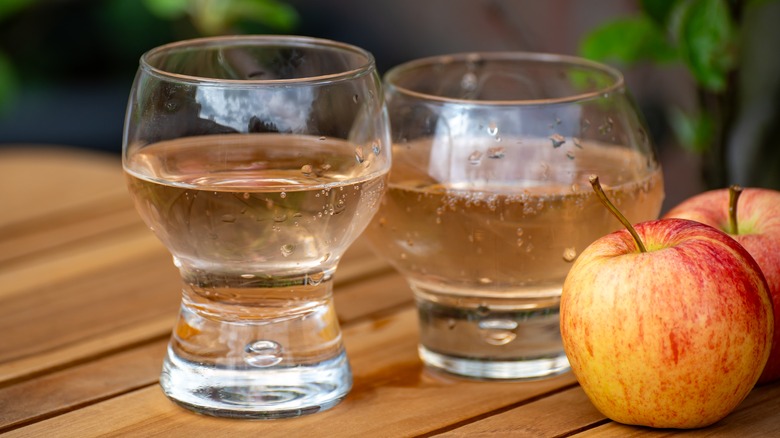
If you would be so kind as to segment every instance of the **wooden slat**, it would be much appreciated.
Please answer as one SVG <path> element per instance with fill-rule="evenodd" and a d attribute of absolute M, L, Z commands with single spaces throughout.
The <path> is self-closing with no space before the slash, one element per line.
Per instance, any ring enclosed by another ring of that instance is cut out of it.
<path fill-rule="evenodd" d="M 574 431 L 591 428 L 608 421 L 593 405 L 579 386 L 574 386 L 532 402 L 519 405 L 471 423 L 460 426 L 456 429 L 440 433 L 436 437 L 477 437 L 500 436 L 537 437 L 564 436 Z"/>
<path fill-rule="evenodd" d="M 723 437 L 732 436 L 742 438 L 752 438 L 775 437 L 780 436 L 780 381 L 775 383 L 755 388 L 748 396 L 735 410 L 722 420 L 706 428 L 684 431 L 686 437 Z M 577 436 L 588 437 L 660 437 L 678 435 L 683 431 L 630 426 L 612 422 L 587 431 Z"/>
<path fill-rule="evenodd" d="M 473 382 L 432 374 L 422 368 L 416 353 L 416 314 L 410 309 L 385 319 L 367 322 L 345 329 L 345 340 L 355 376 L 355 387 L 345 401 L 329 411 L 296 419 L 267 422 L 233 421 L 197 415 L 177 407 L 165 398 L 156 385 L 133 392 L 10 432 L 8 436 L 34 436 L 46 432 L 60 437 L 77 436 L 146 436 L 162 434 L 209 436 L 233 436 L 237 433 L 259 436 L 383 436 L 410 436 L 436 430 L 464 419 L 540 396 L 545 393 L 573 383 L 573 377 L 569 374 L 546 380 L 517 383 Z"/>
<path fill-rule="evenodd" d="M 30 147 L 0 149 L 0 224 L 0 236 L 6 237 L 11 230 L 15 233 L 23 229 L 39 225 L 36 219 L 54 213 L 71 212 L 80 208 L 87 209 L 96 202 L 112 197 L 127 196 L 120 161 L 116 156 L 97 154 L 77 149 Z"/>

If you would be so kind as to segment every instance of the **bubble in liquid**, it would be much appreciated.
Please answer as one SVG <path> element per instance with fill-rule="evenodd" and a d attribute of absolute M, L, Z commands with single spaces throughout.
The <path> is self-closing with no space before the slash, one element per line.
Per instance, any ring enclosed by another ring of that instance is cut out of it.
<path fill-rule="evenodd" d="M 519 226 L 516 230 L 516 235 L 519 237 L 523 236 L 524 232 L 525 231 L 521 228 Z"/>
<path fill-rule="evenodd" d="M 286 198 L 287 194 L 286 196 L 286 192 L 281 192 L 280 194 L 280 198 Z"/>
<path fill-rule="evenodd" d="M 492 147 L 488 149 L 488 158 L 493 159 L 500 159 L 504 157 L 505 155 L 505 148 L 501 147 Z"/>
<path fill-rule="evenodd" d="M 301 171 L 303 175 L 308 176 L 312 174 L 313 170 L 313 169 L 312 165 L 308 164 L 306 164 L 301 167 Z"/>
<path fill-rule="evenodd" d="M 573 247 L 568 247 L 564 249 L 563 254 L 562 256 L 564 261 L 568 262 L 572 262 L 576 259 L 577 255 L 576 249 Z"/>
<path fill-rule="evenodd" d="M 468 159 L 470 164 L 472 165 L 476 165 L 480 164 L 482 157 L 483 154 L 479 151 L 474 151 L 469 155 Z"/>
<path fill-rule="evenodd" d="M 490 122 L 487 128 L 487 133 L 492 136 L 496 136 L 498 133 L 498 127 L 496 123 L 494 122 Z"/>
<path fill-rule="evenodd" d="M 182 264 L 179 258 L 175 256 L 172 256 L 173 261 L 173 265 L 177 268 L 181 268 L 182 266 Z"/>
<path fill-rule="evenodd" d="M 451 318 L 450 317 L 447 321 L 447 327 L 449 330 L 453 330 L 456 326 L 457 322 L 455 319 Z"/>
<path fill-rule="evenodd" d="M 284 257 L 288 257 L 289 256 L 294 252 L 295 248 L 296 247 L 292 244 L 284 244 L 286 245 L 282 245 L 280 249 L 281 253 Z"/>
<path fill-rule="evenodd" d="M 245 200 L 250 198 L 250 193 L 246 192 L 241 196 L 245 199 Z"/>
<path fill-rule="evenodd" d="M 244 360 L 248 365 L 260 368 L 272 366 L 281 362 L 283 358 L 282 356 L 283 350 L 282 346 L 276 342 L 268 340 L 258 340 L 246 345 L 244 352 Z"/>
<path fill-rule="evenodd" d="M 516 330 L 518 325 L 516 321 L 505 319 L 488 319 L 479 322 L 478 326 L 480 330 L 480 334 L 485 342 L 492 345 L 505 345 L 517 338 L 517 334 L 513 331 Z"/>
<path fill-rule="evenodd" d="M 287 219 L 288 218 L 286 213 L 279 213 L 273 216 L 274 223 L 275 222 L 280 223 L 286 221 Z"/>
<path fill-rule="evenodd" d="M 253 274 L 241 274 L 240 277 L 246 279 L 250 279 L 255 278 L 255 275 Z"/>
<path fill-rule="evenodd" d="M 489 315 L 490 311 L 489 307 L 483 304 L 478 306 L 476 310 L 476 314 L 479 316 L 485 316 Z"/>
<path fill-rule="evenodd" d="M 478 279 L 479 283 L 484 284 L 490 284 L 494 281 L 491 279 L 486 277 L 482 277 Z"/>
<path fill-rule="evenodd" d="M 363 149 L 361 146 L 359 146 L 355 148 L 355 155 L 356 161 L 360 164 L 364 162 L 365 160 Z"/>
<path fill-rule="evenodd" d="M 322 141 L 326 140 L 326 137 L 325 136 L 321 136 L 320 135 L 319 140 Z"/>
<path fill-rule="evenodd" d="M 232 223 L 236 222 L 236 218 L 234 215 L 228 214 L 226 214 L 221 216 L 221 221 L 227 223 Z"/>
<path fill-rule="evenodd" d="M 552 135 L 549 138 L 551 141 L 554 148 L 557 148 L 561 146 L 566 142 L 565 137 L 557 133 Z"/>

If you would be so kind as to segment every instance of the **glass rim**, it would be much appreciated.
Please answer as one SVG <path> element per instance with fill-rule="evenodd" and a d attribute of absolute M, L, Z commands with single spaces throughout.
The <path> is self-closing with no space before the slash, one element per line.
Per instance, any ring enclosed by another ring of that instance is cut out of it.
<path fill-rule="evenodd" d="M 293 35 L 229 35 L 195 38 L 175 41 L 152 48 L 141 55 L 139 63 L 139 68 L 151 74 L 161 78 L 183 82 L 203 84 L 248 85 L 309 85 L 335 82 L 357 78 L 376 69 L 374 56 L 369 51 L 354 45 L 333 40 L 321 38 Z M 221 47 L 238 47 L 243 45 L 258 47 L 303 47 L 327 49 L 360 55 L 364 57 L 365 61 L 357 67 L 339 72 L 291 79 L 225 79 L 177 73 L 171 72 L 153 65 L 152 60 L 157 55 L 183 50 L 191 49 Z"/>
<path fill-rule="evenodd" d="M 411 97 L 444 103 L 493 106 L 527 106 L 572 103 L 592 99 L 616 91 L 625 90 L 625 82 L 623 74 L 617 69 L 606 64 L 580 57 L 568 55 L 539 52 L 509 51 L 481 52 L 476 51 L 432 56 L 411 60 L 394 66 L 384 74 L 384 83 L 390 88 Z M 392 81 L 402 74 L 410 70 L 424 66 L 455 64 L 463 64 L 477 61 L 509 61 L 532 62 L 540 64 L 550 64 L 557 63 L 563 65 L 583 67 L 604 74 L 613 80 L 609 85 L 590 91 L 559 97 L 539 99 L 527 99 L 485 100 L 475 99 L 446 97 L 418 91 L 398 85 Z"/>

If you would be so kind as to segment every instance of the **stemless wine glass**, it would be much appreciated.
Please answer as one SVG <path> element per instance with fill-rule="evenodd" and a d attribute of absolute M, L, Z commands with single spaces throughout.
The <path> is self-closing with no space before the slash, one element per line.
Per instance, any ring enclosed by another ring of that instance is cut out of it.
<path fill-rule="evenodd" d="M 541 54 L 496 52 L 449 55 L 416 60 L 393 68 L 384 77 L 392 132 L 393 166 L 388 191 L 367 233 L 374 247 L 406 277 L 416 297 L 420 327 L 419 355 L 428 367 L 478 379 L 527 379 L 555 375 L 569 369 L 559 332 L 559 303 L 563 280 L 578 253 L 597 238 L 621 227 L 594 195 L 587 177 L 597 173 L 611 198 L 633 223 L 658 217 L 664 194 L 661 170 L 646 129 L 627 93 L 620 72 L 606 66 L 573 57 Z"/>
<path fill-rule="evenodd" d="M 168 397 L 187 408 L 210 415 L 244 418 L 274 418 L 296 416 L 333 407 L 347 394 L 353 382 L 332 300 L 332 279 L 341 255 L 370 222 L 383 193 L 390 164 L 389 130 L 384 99 L 372 55 L 357 47 L 326 40 L 288 36 L 243 36 L 188 40 L 159 47 L 143 54 L 129 100 L 123 146 L 123 163 L 130 192 L 139 213 L 171 253 L 183 279 L 183 296 L 179 316 L 164 363 L 160 384 Z"/>

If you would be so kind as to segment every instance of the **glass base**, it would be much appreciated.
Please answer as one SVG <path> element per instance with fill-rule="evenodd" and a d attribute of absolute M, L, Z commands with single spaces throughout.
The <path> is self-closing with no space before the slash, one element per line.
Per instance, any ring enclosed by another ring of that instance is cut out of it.
<path fill-rule="evenodd" d="M 490 360 L 450 356 L 432 351 L 423 346 L 418 346 L 420 359 L 430 368 L 463 377 L 481 380 L 529 380 L 550 377 L 569 371 L 570 366 L 565 353 L 548 357 L 520 360 Z"/>
<path fill-rule="evenodd" d="M 351 371 L 345 352 L 329 360 L 316 364 L 303 366 L 257 369 L 228 369 L 212 367 L 181 359 L 169 348 L 164 364 L 160 382 L 165 394 L 176 403 L 188 409 L 204 414 L 221 417 L 252 419 L 270 419 L 294 417 L 323 411 L 336 405 L 345 397 L 351 388 L 352 380 Z"/>
<path fill-rule="evenodd" d="M 420 333 L 419 354 L 424 363 L 430 367 L 467 378 L 505 380 L 537 379 L 562 373 L 570 369 L 563 347 L 559 326 L 559 289 L 552 289 L 548 295 L 535 297 L 491 296 L 475 292 L 471 295 L 443 293 L 412 283 L 418 307 Z"/>

